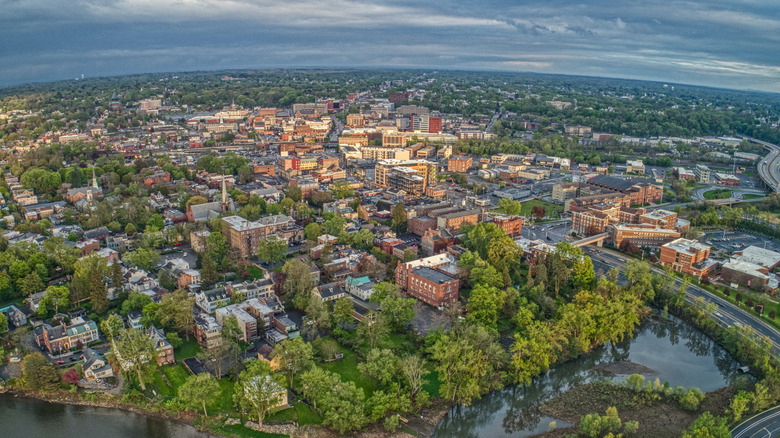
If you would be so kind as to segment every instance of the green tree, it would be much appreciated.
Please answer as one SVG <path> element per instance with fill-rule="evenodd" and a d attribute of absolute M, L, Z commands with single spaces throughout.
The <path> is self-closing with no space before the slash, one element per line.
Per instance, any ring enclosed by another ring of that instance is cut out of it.
<path fill-rule="evenodd" d="M 399 368 L 399 358 L 389 349 L 383 349 L 373 348 L 367 353 L 365 361 L 357 365 L 359 371 L 372 379 L 382 387 L 388 387 L 391 382 L 395 379 L 398 374 Z"/>
<path fill-rule="evenodd" d="M 49 286 L 46 290 L 46 292 L 39 304 L 38 313 L 39 317 L 43 318 L 47 316 L 49 311 L 53 311 L 55 314 L 59 312 L 59 308 L 67 308 L 69 303 L 70 291 L 67 287 L 61 286 Z"/>
<path fill-rule="evenodd" d="M 697 418 L 683 434 L 683 438 L 728 438 L 732 436 L 729 430 L 727 420 L 725 417 L 714 417 L 710 412 L 706 411 Z"/>
<path fill-rule="evenodd" d="M 159 253 L 152 249 L 140 247 L 133 251 L 125 253 L 122 258 L 125 263 L 148 271 L 150 270 L 161 261 L 161 257 Z"/>
<path fill-rule="evenodd" d="M 401 372 L 404 376 L 409 387 L 411 401 L 414 402 L 418 394 L 420 394 L 426 382 L 425 377 L 428 373 L 426 369 L 426 361 L 417 355 L 410 355 L 399 360 L 399 367 Z"/>
<path fill-rule="evenodd" d="M 406 232 L 407 224 L 407 215 L 403 204 L 399 202 L 395 206 L 392 212 L 391 221 L 391 227 L 396 233 L 401 234 Z"/>
<path fill-rule="evenodd" d="M 357 328 L 357 334 L 359 339 L 367 339 L 369 342 L 369 346 L 372 350 L 376 347 L 377 343 L 389 333 L 389 328 L 383 317 L 378 312 L 370 311 L 363 319 L 359 321 Z"/>
<path fill-rule="evenodd" d="M 39 275 L 34 272 L 29 273 L 29 274 L 19 281 L 19 290 L 24 296 L 28 296 L 34 293 L 39 292 L 43 290 L 45 286 Z"/>
<path fill-rule="evenodd" d="M 206 253 L 212 257 L 217 264 L 221 263 L 224 258 L 227 254 L 229 249 L 226 239 L 220 231 L 215 231 L 210 233 L 206 240 Z"/>
<path fill-rule="evenodd" d="M 344 181 L 340 181 L 335 183 L 331 185 L 331 191 L 333 195 L 336 199 L 341 199 L 348 198 L 354 196 L 354 192 L 351 186 L 348 182 Z"/>
<path fill-rule="evenodd" d="M 315 222 L 312 222 L 304 227 L 304 231 L 306 239 L 309 240 L 316 241 L 319 236 L 323 234 L 323 229 L 320 225 Z"/>
<path fill-rule="evenodd" d="M 297 259 L 293 259 L 286 262 L 283 268 L 283 272 L 288 275 L 283 286 L 284 293 L 287 299 L 292 301 L 298 296 L 308 296 L 311 292 L 315 285 L 311 273 L 309 265 Z"/>
<path fill-rule="evenodd" d="M 60 378 L 54 366 L 40 353 L 35 352 L 25 356 L 22 362 L 22 373 L 24 380 L 26 386 L 33 390 L 42 390 L 46 391 L 56 389 L 59 383 Z"/>
<path fill-rule="evenodd" d="M 290 388 L 293 388 L 295 374 L 305 371 L 312 363 L 314 353 L 311 344 L 306 343 L 302 338 L 298 337 L 293 339 L 287 339 L 283 341 L 274 348 L 271 354 L 273 357 L 279 360 L 279 368 L 288 375 Z"/>
<path fill-rule="evenodd" d="M 204 286 L 209 286 L 214 284 L 218 279 L 217 267 L 216 263 L 212 257 L 205 253 L 202 257 L 200 273 L 202 282 Z"/>
<path fill-rule="evenodd" d="M 354 307 L 353 303 L 351 299 L 347 297 L 342 297 L 336 300 L 332 314 L 333 319 L 339 326 L 343 328 L 347 324 L 353 321 L 354 319 L 353 315 Z"/>
<path fill-rule="evenodd" d="M 508 198 L 503 198 L 498 201 L 498 206 L 501 211 L 506 214 L 513 215 L 519 215 L 522 209 L 522 204 L 518 201 L 513 200 Z"/>
<path fill-rule="evenodd" d="M 241 372 L 237 381 L 233 398 L 234 403 L 239 410 L 245 410 L 253 412 L 257 416 L 258 424 L 262 425 L 264 419 L 268 412 L 279 405 L 282 400 L 281 397 L 285 390 L 272 376 L 270 367 L 264 361 L 253 360 L 248 363 L 246 370 Z"/>
<path fill-rule="evenodd" d="M 296 185 L 287 185 L 284 190 L 285 196 L 295 202 L 300 202 L 302 199 L 302 191 L 300 187 Z"/>
<path fill-rule="evenodd" d="M 134 311 L 142 311 L 146 305 L 153 303 L 152 298 L 147 295 L 143 294 L 139 292 L 131 292 L 128 297 L 122 304 L 121 308 L 121 312 L 124 314 Z"/>
<path fill-rule="evenodd" d="M 161 323 L 166 327 L 174 330 L 179 333 L 183 333 L 188 341 L 194 332 L 195 324 L 194 315 L 192 310 L 195 305 L 195 300 L 194 296 L 190 295 L 186 289 L 177 289 L 172 293 L 164 295 L 160 302 L 157 314 Z"/>
<path fill-rule="evenodd" d="M 574 285 L 577 290 L 591 288 L 595 280 L 595 273 L 591 258 L 586 256 L 584 256 L 575 260 L 573 264 L 572 274 L 572 278 Z"/>
<path fill-rule="evenodd" d="M 205 416 L 207 417 L 207 403 L 218 398 L 220 394 L 220 388 L 218 382 L 208 373 L 204 373 L 194 376 L 190 376 L 184 384 L 178 389 L 179 398 L 187 407 L 191 408 L 202 407 Z"/>
<path fill-rule="evenodd" d="M 8 320 L 4 313 L 0 313 L 0 333 L 3 333 L 8 330 Z"/>
<path fill-rule="evenodd" d="M 404 298 L 398 295 L 393 294 L 389 295 L 385 295 L 382 299 L 378 301 L 382 310 L 381 313 L 383 320 L 386 321 L 390 329 L 394 332 L 401 333 L 407 330 L 409 325 L 414 318 L 416 314 L 414 307 L 416 300 L 412 298 Z"/>
<path fill-rule="evenodd" d="M 287 252 L 287 245 L 286 241 L 275 236 L 268 236 L 266 239 L 262 240 L 258 243 L 257 256 L 261 261 L 271 263 L 272 266 L 283 259 Z"/>
<path fill-rule="evenodd" d="M 108 303 L 107 289 L 103 274 L 101 271 L 96 270 L 90 272 L 89 276 L 90 298 L 93 310 L 99 314 L 104 314 L 108 308 L 109 302 Z"/>
<path fill-rule="evenodd" d="M 152 227 L 156 230 L 162 230 L 164 227 L 164 221 L 163 217 L 159 214 L 154 214 L 148 219 L 147 223 L 147 227 Z"/>
<path fill-rule="evenodd" d="M 153 341 L 144 331 L 130 328 L 126 329 L 120 331 L 117 337 L 113 342 L 115 353 L 125 366 L 136 373 L 142 391 L 146 390 L 144 379 L 144 375 L 156 367 L 157 363 L 155 359 L 157 355 Z"/>
<path fill-rule="evenodd" d="M 491 330 L 497 331 L 497 326 L 498 318 L 504 305 L 504 301 L 506 297 L 506 292 L 495 287 L 485 286 L 477 283 L 472 291 L 466 306 L 469 312 L 467 317 L 470 321 L 478 323 Z"/>

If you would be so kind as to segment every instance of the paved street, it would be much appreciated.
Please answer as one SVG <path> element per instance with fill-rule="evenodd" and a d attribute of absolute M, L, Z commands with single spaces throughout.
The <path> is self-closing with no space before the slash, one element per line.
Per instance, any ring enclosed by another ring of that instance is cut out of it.
<path fill-rule="evenodd" d="M 732 430 L 732 438 L 771 438 L 780 436 L 780 405 L 757 415 L 747 420 Z"/>

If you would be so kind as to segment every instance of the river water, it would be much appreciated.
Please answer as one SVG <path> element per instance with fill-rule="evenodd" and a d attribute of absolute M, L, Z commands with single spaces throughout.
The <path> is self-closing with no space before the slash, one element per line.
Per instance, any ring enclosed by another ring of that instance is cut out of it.
<path fill-rule="evenodd" d="M 655 372 L 644 377 L 651 381 L 658 377 L 661 382 L 667 381 L 673 386 L 696 387 L 706 392 L 729 385 L 737 375 L 738 362 L 725 350 L 700 331 L 686 322 L 670 316 L 669 319 L 653 319 L 644 323 L 638 328 L 634 337 L 614 345 L 607 344 L 573 361 L 559 365 L 526 386 L 513 385 L 486 395 L 469 406 L 456 405 L 435 428 L 433 438 L 510 437 L 526 437 L 547 431 L 550 421 L 556 420 L 557 427 L 564 427 L 570 424 L 539 414 L 539 407 L 544 401 L 567 390 L 571 386 L 606 378 L 623 381 L 627 376 L 606 377 L 592 368 L 602 362 L 629 361 L 646 366 Z"/>
<path fill-rule="evenodd" d="M 9 394 L 0 394 L 0 437 L 5 438 L 158 438 L 204 438 L 208 436 L 189 426 L 154 417 L 150 417 L 122 410 L 114 409 L 66 405 L 46 402 L 35 399 L 15 397 Z"/>

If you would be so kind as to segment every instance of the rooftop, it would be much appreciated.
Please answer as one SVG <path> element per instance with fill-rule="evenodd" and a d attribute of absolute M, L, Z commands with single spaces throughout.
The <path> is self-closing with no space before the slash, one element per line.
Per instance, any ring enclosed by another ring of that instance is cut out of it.
<path fill-rule="evenodd" d="M 754 246 L 749 246 L 740 252 L 736 253 L 738 255 L 733 259 L 751 263 L 771 269 L 771 268 L 780 263 L 780 253 Z"/>
<path fill-rule="evenodd" d="M 683 238 L 679 238 L 662 246 L 674 249 L 676 252 L 690 255 L 694 255 L 694 251 L 706 251 L 711 247 L 697 241 L 687 239 Z"/>
<path fill-rule="evenodd" d="M 434 269 L 426 267 L 418 267 L 413 269 L 412 273 L 427 280 L 434 282 L 438 284 L 442 284 L 456 279 L 451 276 Z"/>

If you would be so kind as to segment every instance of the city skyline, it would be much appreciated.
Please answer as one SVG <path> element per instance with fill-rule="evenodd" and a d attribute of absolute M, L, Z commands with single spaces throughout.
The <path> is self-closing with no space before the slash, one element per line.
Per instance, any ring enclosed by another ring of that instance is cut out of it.
<path fill-rule="evenodd" d="M 776 29 L 780 28 L 779 9 L 744 1 L 707 1 L 666 2 L 653 0 L 639 4 L 615 4 L 598 0 L 587 5 L 562 0 L 537 4 L 500 1 L 482 2 L 479 8 L 460 0 L 425 6 L 406 1 L 392 3 L 338 1 L 326 3 L 313 1 L 298 2 L 293 6 L 264 1 L 237 0 L 227 1 L 203 0 L 156 1 L 144 0 L 84 0 L 59 8 L 40 0 L 4 0 L 0 34 L 7 43 L 0 57 L 0 86 L 54 80 L 140 73 L 253 68 L 411 68 L 529 72 L 624 78 L 729 88 L 780 92 L 780 46 Z"/>

